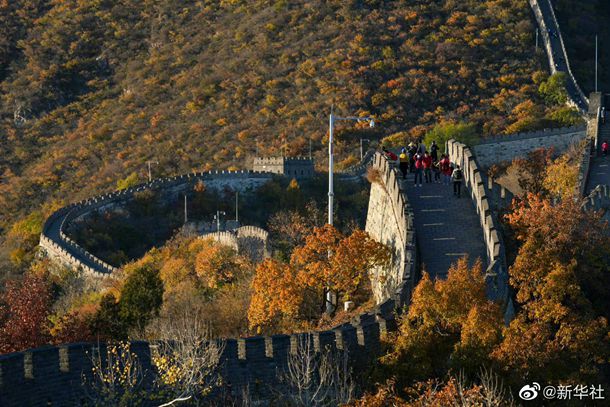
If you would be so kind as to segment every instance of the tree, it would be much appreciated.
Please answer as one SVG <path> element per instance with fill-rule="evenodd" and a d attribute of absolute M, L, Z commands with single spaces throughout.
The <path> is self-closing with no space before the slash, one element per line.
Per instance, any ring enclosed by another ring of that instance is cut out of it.
<path fill-rule="evenodd" d="M 515 158 L 511 165 L 517 168 L 518 176 L 518 182 L 521 189 L 526 193 L 532 193 L 537 194 L 546 192 L 544 188 L 545 176 L 548 168 L 552 161 L 551 160 L 553 153 L 553 148 L 548 149 L 540 148 L 529 152 L 525 158 Z"/>
<path fill-rule="evenodd" d="M 567 381 L 581 382 L 591 380 L 605 380 L 603 366 L 610 356 L 610 346 L 608 334 L 608 319 L 610 312 L 610 296 L 606 289 L 610 283 L 608 253 L 610 242 L 599 214 L 582 211 L 577 203 L 570 199 L 564 200 L 555 206 L 541 197 L 530 194 L 511 214 L 507 215 L 507 219 L 521 245 L 516 259 L 509 271 L 511 285 L 515 288 L 520 311 L 505 332 L 503 342 L 494 352 L 494 357 L 503 368 L 521 381 L 525 378 L 536 378 L 551 383 Z"/>
<path fill-rule="evenodd" d="M 30 273 L 26 273 L 22 281 L 11 280 L 6 282 L 5 289 L 0 298 L 0 353 L 14 352 L 37 347 L 47 343 L 50 337 L 48 331 L 48 318 L 52 302 L 51 287 L 45 278 L 34 275 Z"/>
<path fill-rule="evenodd" d="M 449 269 L 447 279 L 432 281 L 426 272 L 414 290 L 408 313 L 400 321 L 399 330 L 393 351 L 382 359 L 382 373 L 397 378 L 399 385 L 409 385 L 416 381 L 431 378 L 443 378 L 450 368 L 456 371 L 462 370 L 469 374 L 474 374 L 483 366 L 491 362 L 490 353 L 501 338 L 502 316 L 499 305 L 487 299 L 485 282 L 480 259 L 471 269 L 466 258 L 462 258 Z"/>
<path fill-rule="evenodd" d="M 334 291 L 343 301 L 358 295 L 362 297 L 370 293 L 368 282 L 368 270 L 373 267 L 385 264 L 389 261 L 390 256 L 388 247 L 375 241 L 365 232 L 357 230 L 347 237 L 330 225 L 314 228 L 312 233 L 305 238 L 305 244 L 294 249 L 289 263 L 270 258 L 258 266 L 252 285 L 253 294 L 249 312 L 249 322 L 251 327 L 273 326 L 283 319 L 307 321 L 320 316 L 325 304 L 325 293 L 329 290 Z"/>
<path fill-rule="evenodd" d="M 266 259 L 257 267 L 255 276 L 252 283 L 253 296 L 248 311 L 249 328 L 255 328 L 264 326 L 277 325 L 279 320 L 283 318 L 298 318 L 300 315 L 300 308 L 303 302 L 304 293 L 298 283 L 295 271 L 290 265 L 275 259 Z"/>
<path fill-rule="evenodd" d="M 303 286 L 310 287 L 325 296 L 326 292 L 330 290 L 336 294 L 339 299 L 348 300 L 360 292 L 368 281 L 368 270 L 374 267 L 386 265 L 390 258 L 389 249 L 384 245 L 373 240 L 366 232 L 357 229 L 347 238 L 332 226 L 327 224 L 323 227 L 314 229 L 312 233 L 307 237 L 304 245 L 296 248 L 292 253 L 290 264 L 298 270 L 297 278 Z M 323 297 L 320 302 L 324 303 L 325 299 Z"/>
<path fill-rule="evenodd" d="M 542 82 L 539 86 L 539 92 L 548 106 L 562 105 L 566 103 L 568 96 L 565 86 L 567 79 L 567 74 L 564 72 L 557 72 L 549 77 L 547 80 Z"/>
<path fill-rule="evenodd" d="M 425 135 L 424 141 L 427 146 L 431 145 L 432 141 L 436 141 L 437 145 L 444 151 L 446 142 L 451 139 L 454 139 L 467 145 L 471 146 L 477 143 L 478 139 L 476 125 L 469 123 L 460 122 L 456 123 L 450 122 L 444 122 L 437 125 Z"/>
<path fill-rule="evenodd" d="M 224 284 L 232 283 L 239 274 L 243 266 L 234 249 L 228 246 L 217 243 L 210 239 L 206 239 L 203 247 L 196 256 L 194 265 L 197 275 L 208 288 L 218 288 Z"/>
<path fill-rule="evenodd" d="M 572 199 L 576 192 L 576 187 L 578 183 L 578 174 L 579 168 L 578 164 L 573 162 L 575 160 L 569 154 L 565 154 L 552 161 L 552 163 L 546 167 L 543 183 L 543 187 L 548 190 L 552 197 L 556 197 L 563 200 Z"/>
<path fill-rule="evenodd" d="M 144 264 L 130 272 L 122 288 L 119 303 L 119 315 L 128 327 L 137 329 L 140 333 L 143 331 L 147 323 L 152 316 L 157 315 L 163 300 L 163 283 L 159 276 L 158 271 L 154 269 L 151 264 Z"/>

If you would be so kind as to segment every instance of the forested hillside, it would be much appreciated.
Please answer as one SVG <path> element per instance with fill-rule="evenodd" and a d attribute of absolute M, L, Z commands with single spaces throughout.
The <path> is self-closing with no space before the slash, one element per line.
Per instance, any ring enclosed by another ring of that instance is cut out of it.
<path fill-rule="evenodd" d="M 534 53 L 534 28 L 527 0 L 325 1 L 218 1 L 0 0 L 0 86 L 2 99 L 0 133 L 0 225 L 2 236 L 1 264 L 23 266 L 26 253 L 35 245 L 42 220 L 56 206 L 146 178 L 146 160 L 160 161 L 152 168 L 155 176 L 187 172 L 194 169 L 248 167 L 253 155 L 306 154 L 310 138 L 319 164 L 323 163 L 327 116 L 333 103 L 338 114 L 373 114 L 379 123 L 375 129 L 352 127 L 339 130 L 337 152 L 345 162 L 355 161 L 359 137 L 390 138 L 397 143 L 423 134 L 441 121 L 465 122 L 475 126 L 480 136 L 569 124 L 575 119 L 565 108 L 547 103 L 537 90 L 546 79 L 544 55 Z"/>

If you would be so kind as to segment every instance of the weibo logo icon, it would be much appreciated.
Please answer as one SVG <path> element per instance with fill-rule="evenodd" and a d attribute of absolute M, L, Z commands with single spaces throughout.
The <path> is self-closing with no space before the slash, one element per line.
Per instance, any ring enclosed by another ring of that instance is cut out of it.
<path fill-rule="evenodd" d="M 522 387 L 519 392 L 519 397 L 524 400 L 526 400 L 526 401 L 535 399 L 538 395 L 538 392 L 541 388 L 538 382 L 533 382 L 531 386 L 527 384 Z"/>

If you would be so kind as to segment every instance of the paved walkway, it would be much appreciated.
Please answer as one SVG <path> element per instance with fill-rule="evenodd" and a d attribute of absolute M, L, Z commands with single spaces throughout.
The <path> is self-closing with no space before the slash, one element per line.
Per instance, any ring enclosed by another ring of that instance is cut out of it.
<path fill-rule="evenodd" d="M 446 278 L 449 266 L 468 253 L 471 265 L 478 257 L 483 260 L 484 268 L 487 264 L 486 249 L 481 228 L 476 210 L 463 185 L 461 198 L 454 197 L 452 187 L 441 184 L 428 184 L 424 183 L 422 187 L 413 187 L 413 174 L 408 174 L 406 183 L 408 199 L 414 211 L 414 218 L 422 268 L 433 277 Z"/>

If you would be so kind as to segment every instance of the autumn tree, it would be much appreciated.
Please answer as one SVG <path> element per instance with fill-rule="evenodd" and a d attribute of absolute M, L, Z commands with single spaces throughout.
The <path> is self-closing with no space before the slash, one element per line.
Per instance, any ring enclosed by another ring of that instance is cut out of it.
<path fill-rule="evenodd" d="M 501 330 L 503 321 L 500 306 L 486 298 L 486 286 L 480 259 L 470 268 L 466 258 L 462 258 L 449 269 L 447 279 L 432 281 L 426 272 L 414 290 L 408 313 L 402 318 L 393 351 L 382 359 L 381 373 L 385 376 L 395 377 L 401 386 L 409 385 L 414 381 L 432 378 L 443 378 L 450 369 L 457 371 L 462 370 L 472 375 L 491 361 L 489 354 L 500 340 Z"/>
<path fill-rule="evenodd" d="M 494 357 L 505 370 L 520 380 L 531 378 L 543 379 L 551 384 L 567 380 L 576 382 L 605 380 L 603 367 L 610 355 L 608 331 L 608 318 L 610 314 L 610 296 L 606 288 L 610 285 L 609 264 L 607 255 L 610 245 L 600 214 L 582 211 L 578 204 L 569 198 L 556 205 L 538 196 L 530 194 L 525 201 L 520 203 L 507 219 L 521 245 L 516 259 L 509 271 L 511 285 L 515 288 L 520 311 L 505 332 L 503 342 L 494 352 Z"/>
<path fill-rule="evenodd" d="M 544 185 L 545 178 L 548 166 L 552 163 L 553 149 L 540 148 L 529 152 L 526 157 L 515 158 L 510 166 L 516 167 L 518 174 L 518 182 L 521 189 L 526 193 L 532 193 L 537 194 L 545 192 Z"/>
<path fill-rule="evenodd" d="M 22 281 L 13 280 L 7 281 L 5 289 L 0 298 L 0 353 L 14 352 L 43 345 L 49 340 L 48 321 L 52 299 L 51 287 L 46 278 L 26 273 Z"/>
<path fill-rule="evenodd" d="M 230 283 L 236 280 L 242 269 L 247 268 L 244 263 L 245 259 L 238 257 L 237 252 L 231 247 L 214 242 L 212 239 L 205 239 L 204 245 L 196 256 L 195 261 L 195 270 L 198 276 L 207 287 L 212 288 L 217 288 L 224 284 Z"/>
<path fill-rule="evenodd" d="M 551 196 L 565 200 L 573 198 L 576 192 L 576 187 L 578 183 L 578 178 L 579 164 L 574 162 L 574 157 L 569 154 L 563 154 L 563 155 L 554 160 L 546 168 L 543 183 L 543 187 L 548 191 Z"/>
<path fill-rule="evenodd" d="M 368 270 L 373 267 L 386 264 L 389 260 L 390 255 L 387 247 L 375 241 L 365 232 L 356 229 L 350 236 L 345 236 L 331 225 L 314 228 L 312 233 L 306 237 L 305 243 L 294 250 L 289 263 L 276 260 L 267 260 L 258 267 L 253 283 L 253 295 L 249 313 L 249 320 L 252 328 L 270 324 L 274 318 L 310 319 L 319 317 L 324 307 L 328 290 L 334 291 L 338 299 L 346 300 L 357 295 L 363 296 L 368 288 Z"/>

